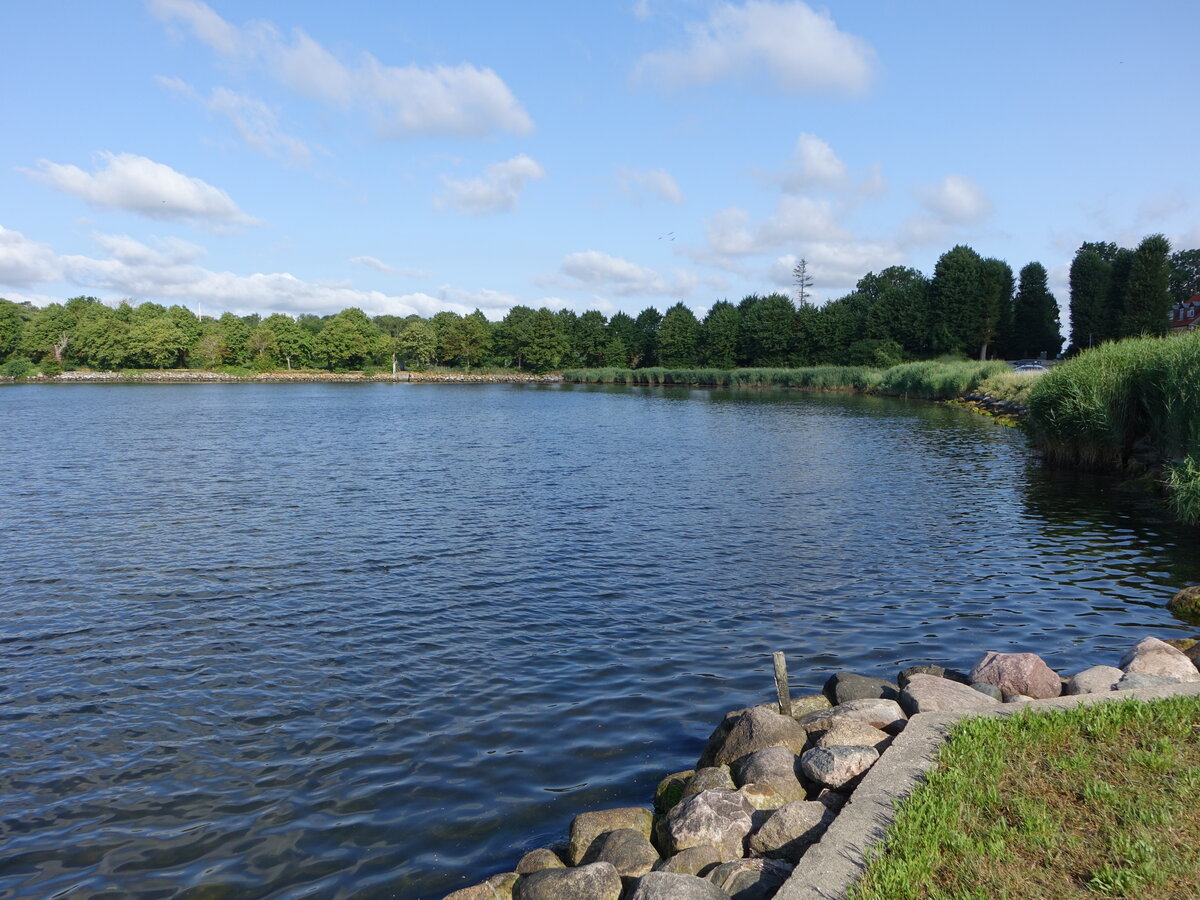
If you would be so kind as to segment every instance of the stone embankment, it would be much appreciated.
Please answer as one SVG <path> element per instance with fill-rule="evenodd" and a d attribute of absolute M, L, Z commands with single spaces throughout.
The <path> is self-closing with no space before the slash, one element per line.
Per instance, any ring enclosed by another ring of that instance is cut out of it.
<path fill-rule="evenodd" d="M 22 379 L 0 378 L 0 383 L 66 384 L 79 383 L 152 383 L 192 384 L 213 383 L 273 383 L 278 384 L 319 382 L 342 383 L 392 383 L 396 382 L 431 383 L 518 383 L 533 384 L 562 382 L 561 375 L 538 375 L 522 373 L 472 373 L 404 372 L 369 375 L 358 373 L 298 372 L 276 372 L 245 376 L 234 375 L 218 372 L 183 370 L 146 370 L 133 372 L 65 372 L 56 376 L 38 376 Z"/>
<path fill-rule="evenodd" d="M 989 714 L 1040 700 L 1200 682 L 1200 642 L 1187 640 L 1166 642 L 1147 636 L 1113 665 L 1095 665 L 1064 678 L 1033 653 L 985 652 L 968 674 L 931 664 L 905 668 L 894 681 L 841 672 L 828 678 L 822 693 L 790 699 L 786 714 L 777 703 L 730 711 L 711 735 L 694 769 L 669 775 L 658 785 L 651 808 L 634 807 L 583 812 L 573 820 L 565 843 L 528 851 L 511 870 L 452 893 L 445 900 L 661 900 L 767 900 L 774 897 L 842 896 L 845 887 L 827 885 L 830 861 L 861 853 L 878 836 L 851 825 L 861 818 L 858 806 L 880 805 L 876 796 L 854 798 L 857 787 L 911 723 L 913 737 L 948 713 Z M 1195 603 L 1200 587 L 1180 592 Z M 878 793 L 870 780 L 863 792 Z M 901 760 L 912 748 L 896 749 Z"/>
<path fill-rule="evenodd" d="M 1014 401 L 993 397 L 985 393 L 969 392 L 960 397 L 960 402 L 979 412 L 1001 419 L 1021 420 L 1025 415 L 1028 409 L 1023 405 Z"/>

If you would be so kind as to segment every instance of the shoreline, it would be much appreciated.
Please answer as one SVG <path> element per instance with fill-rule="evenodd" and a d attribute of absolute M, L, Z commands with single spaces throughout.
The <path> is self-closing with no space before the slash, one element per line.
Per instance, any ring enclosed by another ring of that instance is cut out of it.
<path fill-rule="evenodd" d="M 172 370 L 149 370 L 141 372 L 65 372 L 55 376 L 37 376 L 22 378 L 0 377 L 0 384 L 201 384 L 224 383 L 268 384 L 331 383 L 468 383 L 475 384 L 498 383 L 540 384 L 563 382 L 558 374 L 541 375 L 522 373 L 450 373 L 404 372 L 369 375 L 357 373 L 305 372 L 283 373 L 276 372 L 245 376 L 217 372 Z"/>

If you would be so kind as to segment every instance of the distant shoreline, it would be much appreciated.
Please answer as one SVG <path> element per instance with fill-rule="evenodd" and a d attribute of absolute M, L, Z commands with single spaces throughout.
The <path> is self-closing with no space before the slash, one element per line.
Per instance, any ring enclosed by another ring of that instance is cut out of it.
<path fill-rule="evenodd" d="M 319 372 L 269 373 L 247 376 L 234 375 L 218 372 L 167 370 L 136 372 L 67 372 L 54 376 L 36 376 L 25 378 L 0 378 L 0 384 L 201 384 L 224 383 L 277 384 L 310 383 L 525 383 L 537 384 L 562 382 L 562 377 L 556 374 L 542 375 L 519 373 L 458 373 L 404 372 L 369 375 L 358 373 L 325 373 Z"/>

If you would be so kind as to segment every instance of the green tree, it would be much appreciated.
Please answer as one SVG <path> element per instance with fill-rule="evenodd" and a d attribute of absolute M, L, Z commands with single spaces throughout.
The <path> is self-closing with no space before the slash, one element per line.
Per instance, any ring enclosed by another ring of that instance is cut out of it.
<path fill-rule="evenodd" d="M 1164 334 L 1168 331 L 1171 305 L 1168 263 L 1170 252 L 1170 243 L 1162 234 L 1145 237 L 1136 250 L 1131 266 L 1125 293 L 1125 300 L 1122 312 L 1122 333 L 1127 336 Z"/>
<path fill-rule="evenodd" d="M 221 332 L 222 343 L 225 348 L 222 362 L 227 364 L 245 366 L 249 361 L 250 353 L 245 345 L 252 330 L 251 326 L 242 319 L 232 313 L 226 312 L 221 315 L 217 321 Z"/>
<path fill-rule="evenodd" d="M 395 340 L 396 351 L 405 362 L 406 367 L 413 367 L 423 369 L 433 364 L 437 355 L 437 337 L 432 327 L 428 322 L 418 319 L 407 323 Z"/>
<path fill-rule="evenodd" d="M 6 299 L 0 298 L 0 361 L 4 360 L 17 350 L 21 343 L 21 335 L 25 321 L 20 305 Z"/>
<path fill-rule="evenodd" d="M 642 349 L 638 325 L 632 317 L 623 312 L 617 312 L 610 318 L 608 326 L 608 340 L 606 344 L 606 363 L 611 366 L 636 368 L 642 363 Z M 615 351 L 619 348 L 624 348 L 624 360 L 616 363 Z"/>
<path fill-rule="evenodd" d="M 1072 340 L 1072 349 L 1076 351 L 1094 346 L 1107 338 L 1111 334 L 1109 303 L 1113 265 L 1111 257 L 1115 255 L 1116 247 L 1112 244 L 1112 253 L 1105 253 L 1103 247 L 1085 242 L 1076 252 L 1069 271 L 1069 312 Z"/>
<path fill-rule="evenodd" d="M 712 305 L 701 324 L 699 340 L 701 359 L 707 365 L 723 369 L 732 369 L 737 365 L 736 360 L 741 316 L 737 307 L 725 300 L 721 300 Z"/>
<path fill-rule="evenodd" d="M 793 316 L 796 310 L 789 297 L 776 293 L 763 297 L 751 295 L 743 299 L 738 308 L 741 318 L 739 333 L 738 361 L 740 365 L 777 367 L 789 365 L 791 353 Z"/>
<path fill-rule="evenodd" d="M 21 338 L 21 350 L 35 362 L 49 357 L 61 366 L 67 348 L 75 337 L 77 320 L 63 304 L 52 303 L 38 309 L 22 331 Z"/>
<path fill-rule="evenodd" d="M 479 309 L 466 316 L 458 318 L 450 324 L 442 340 L 448 358 L 456 360 L 469 371 L 473 363 L 478 363 L 487 353 L 491 344 L 491 326 Z"/>
<path fill-rule="evenodd" d="M 878 273 L 869 273 L 857 282 L 856 291 L 869 299 L 871 322 L 882 327 L 885 333 L 872 336 L 890 338 L 899 344 L 907 357 L 914 358 L 928 355 L 931 349 L 929 337 L 929 280 L 918 269 L 901 266 L 891 266 Z"/>
<path fill-rule="evenodd" d="M 527 350 L 532 340 L 532 324 L 535 313 L 533 309 L 522 305 L 516 305 L 510 309 L 506 315 L 496 327 L 494 337 L 494 351 L 504 364 L 524 369 Z"/>
<path fill-rule="evenodd" d="M 653 307 L 648 307 L 639 314 L 634 321 L 635 329 L 636 350 L 640 359 L 639 366 L 644 368 L 660 365 L 659 354 L 658 332 L 662 321 L 662 314 Z"/>
<path fill-rule="evenodd" d="M 693 312 L 680 301 L 667 310 L 659 327 L 658 338 L 661 365 L 672 368 L 687 368 L 695 366 L 698 360 L 698 345 L 700 326 Z"/>
<path fill-rule="evenodd" d="M 979 360 L 987 360 L 992 343 L 999 341 L 1006 344 L 1015 331 L 1014 286 L 1014 277 L 1011 267 L 1004 261 L 993 258 L 985 258 L 980 265 L 981 293 L 975 324 L 974 341 L 980 348 Z"/>
<path fill-rule="evenodd" d="M 574 350 L 581 365 L 592 367 L 602 365 L 605 359 L 607 340 L 607 321 L 604 315 L 596 310 L 588 310 L 579 316 L 575 329 Z"/>
<path fill-rule="evenodd" d="M 1102 340 L 1118 340 L 1129 335 L 1124 331 L 1125 317 L 1125 305 L 1127 301 L 1128 287 L 1136 252 L 1128 248 L 1116 248 L 1112 261 L 1112 267 L 1109 284 L 1109 295 L 1106 305 L 1106 331 Z"/>
<path fill-rule="evenodd" d="M 1057 301 L 1049 289 L 1046 269 L 1040 263 L 1032 262 L 1021 268 L 1018 288 L 1014 304 L 1014 321 L 1013 346 L 1019 358 L 1044 356 L 1048 358 L 1056 358 L 1061 351 L 1063 342 Z"/>
<path fill-rule="evenodd" d="M 274 351 L 278 357 L 283 359 L 289 371 L 296 365 L 304 366 L 309 364 L 314 348 L 314 338 L 309 330 L 301 326 L 298 321 L 289 316 L 277 313 L 270 316 L 263 322 L 263 326 L 270 330 L 274 338 Z"/>
<path fill-rule="evenodd" d="M 268 371 L 277 365 L 278 344 L 273 330 L 264 323 L 259 325 L 250 335 L 247 341 L 247 348 L 250 354 L 253 367 L 259 371 Z"/>
<path fill-rule="evenodd" d="M 1173 304 L 1186 301 L 1200 292 L 1200 249 L 1178 250 L 1171 254 L 1169 260 L 1169 290 Z"/>
<path fill-rule="evenodd" d="M 967 245 L 958 245 L 942 255 L 936 264 L 930 286 L 929 320 L 930 350 L 935 354 L 974 354 L 980 349 L 977 339 L 983 330 L 982 321 L 985 311 L 984 291 L 982 275 L 982 258 Z"/>
<path fill-rule="evenodd" d="M 543 307 L 535 312 L 530 322 L 530 340 L 525 350 L 525 361 L 530 370 L 536 373 L 545 373 L 559 367 L 562 359 L 570 350 L 567 338 L 563 331 L 562 320 L 547 308 Z"/>
<path fill-rule="evenodd" d="M 385 340 L 362 310 L 352 307 L 341 311 L 329 319 L 315 339 L 315 352 L 329 369 L 344 368 L 360 368 L 384 351 Z"/>

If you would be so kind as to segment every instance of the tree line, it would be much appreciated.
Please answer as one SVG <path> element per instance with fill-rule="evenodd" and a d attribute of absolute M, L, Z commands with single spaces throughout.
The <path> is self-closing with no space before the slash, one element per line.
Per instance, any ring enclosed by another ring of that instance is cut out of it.
<path fill-rule="evenodd" d="M 392 366 L 409 368 L 498 366 L 539 373 L 564 368 L 794 367 L 831 364 L 887 367 L 903 361 L 950 355 L 977 358 L 1056 357 L 1063 345 L 1057 305 L 1041 263 L 1030 262 L 1015 276 L 1008 264 L 960 244 L 940 256 L 930 277 L 911 267 L 895 266 L 863 276 L 851 293 L 817 307 L 808 301 L 802 277 L 799 301 L 780 293 L 747 296 L 738 303 L 717 300 L 702 319 L 680 301 L 662 313 L 652 306 L 635 315 L 514 307 L 497 323 L 478 310 L 465 316 L 445 310 L 430 317 L 370 316 L 354 307 L 330 315 L 198 316 L 185 306 L 124 302 L 113 308 L 87 295 L 39 308 L 0 299 L 0 360 L 52 372 L 57 368 L 83 366 L 104 370 L 143 368 L 241 368 L 264 371 L 311 368 L 344 371 Z M 1156 234 L 1131 251 L 1100 243 L 1082 245 L 1071 269 L 1071 317 L 1078 346 L 1132 334 L 1165 332 L 1172 292 L 1196 290 L 1200 250 L 1171 255 L 1166 240 Z"/>

